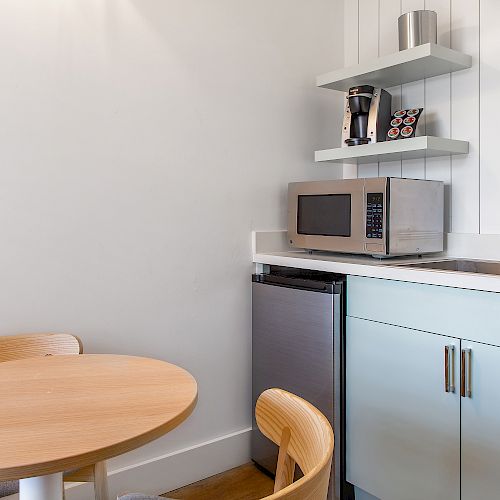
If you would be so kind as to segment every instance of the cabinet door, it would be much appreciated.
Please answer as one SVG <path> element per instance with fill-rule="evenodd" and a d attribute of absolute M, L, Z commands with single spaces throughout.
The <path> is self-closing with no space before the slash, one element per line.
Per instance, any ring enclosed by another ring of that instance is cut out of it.
<path fill-rule="evenodd" d="M 459 370 L 460 340 L 356 318 L 348 317 L 346 339 L 347 480 L 369 493 L 383 500 L 460 500 L 460 419 Z M 445 346 L 455 347 L 453 372 L 456 392 L 445 392 Z"/>
<path fill-rule="evenodd" d="M 470 397 L 462 397 L 462 427 L 461 431 L 462 443 L 462 500 L 492 499 L 500 497 L 500 348 L 466 341 L 462 341 L 462 347 L 470 349 Z"/>

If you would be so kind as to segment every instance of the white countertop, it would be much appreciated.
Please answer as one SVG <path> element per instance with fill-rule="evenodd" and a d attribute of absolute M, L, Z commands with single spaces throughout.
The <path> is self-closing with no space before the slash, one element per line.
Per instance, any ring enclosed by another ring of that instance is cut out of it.
<path fill-rule="evenodd" d="M 315 270 L 351 275 L 370 277 L 475 290 L 495 292 L 500 292 L 500 276 L 473 273 L 402 267 L 400 264 L 438 260 L 451 257 L 443 254 L 430 256 L 423 258 L 402 258 L 380 259 L 368 256 L 349 255 L 315 251 L 311 253 L 301 250 L 293 250 L 286 246 L 286 232 L 280 231 L 273 232 L 253 232 L 253 263 L 258 264 L 264 264 Z"/>

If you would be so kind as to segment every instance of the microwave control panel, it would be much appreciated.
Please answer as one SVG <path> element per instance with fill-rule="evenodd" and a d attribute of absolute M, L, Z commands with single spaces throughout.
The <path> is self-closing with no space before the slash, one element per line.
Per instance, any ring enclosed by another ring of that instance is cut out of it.
<path fill-rule="evenodd" d="M 370 239 L 383 239 L 383 193 L 367 193 L 366 208 L 366 237 Z"/>

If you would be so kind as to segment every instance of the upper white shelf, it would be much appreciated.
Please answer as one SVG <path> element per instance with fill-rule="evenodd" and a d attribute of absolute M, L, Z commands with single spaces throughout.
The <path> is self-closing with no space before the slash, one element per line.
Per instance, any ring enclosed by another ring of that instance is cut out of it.
<path fill-rule="evenodd" d="M 354 86 L 363 85 L 385 88 L 461 70 L 470 68 L 472 64 L 472 57 L 445 47 L 431 43 L 427 43 L 416 47 L 371 60 L 365 63 L 333 71 L 317 77 L 317 86 L 345 92 Z"/>

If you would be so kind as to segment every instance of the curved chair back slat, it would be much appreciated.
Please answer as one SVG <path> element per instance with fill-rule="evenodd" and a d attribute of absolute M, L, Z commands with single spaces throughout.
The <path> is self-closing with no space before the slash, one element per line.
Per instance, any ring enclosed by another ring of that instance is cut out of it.
<path fill-rule="evenodd" d="M 260 500 L 326 500 L 328 492 L 334 446 L 334 435 L 331 425 L 321 412 L 305 400 L 281 389 L 269 389 L 262 393 L 257 401 L 255 413 L 257 424 L 262 433 L 280 447 L 274 489 L 274 493 Z M 118 500 L 164 500 L 163 498 L 139 493 L 130 493 L 118 497 Z M 295 464 L 299 466 L 305 476 L 293 483 Z"/>
<path fill-rule="evenodd" d="M 262 393 L 257 402 L 255 413 L 257 424 L 262 433 L 280 447 L 277 466 L 275 486 L 273 495 L 268 496 L 265 500 L 326 500 L 331 472 L 331 467 L 334 445 L 334 437 L 332 427 L 324 415 L 311 404 L 299 397 L 280 389 L 269 389 Z M 305 476 L 292 484 L 296 463 Z"/>
<path fill-rule="evenodd" d="M 33 357 L 52 355 L 64 355 L 81 354 L 83 351 L 82 343 L 78 337 L 69 334 L 53 333 L 41 333 L 39 334 L 18 335 L 6 336 L 0 336 L 0 362 L 4 362 Z"/>

